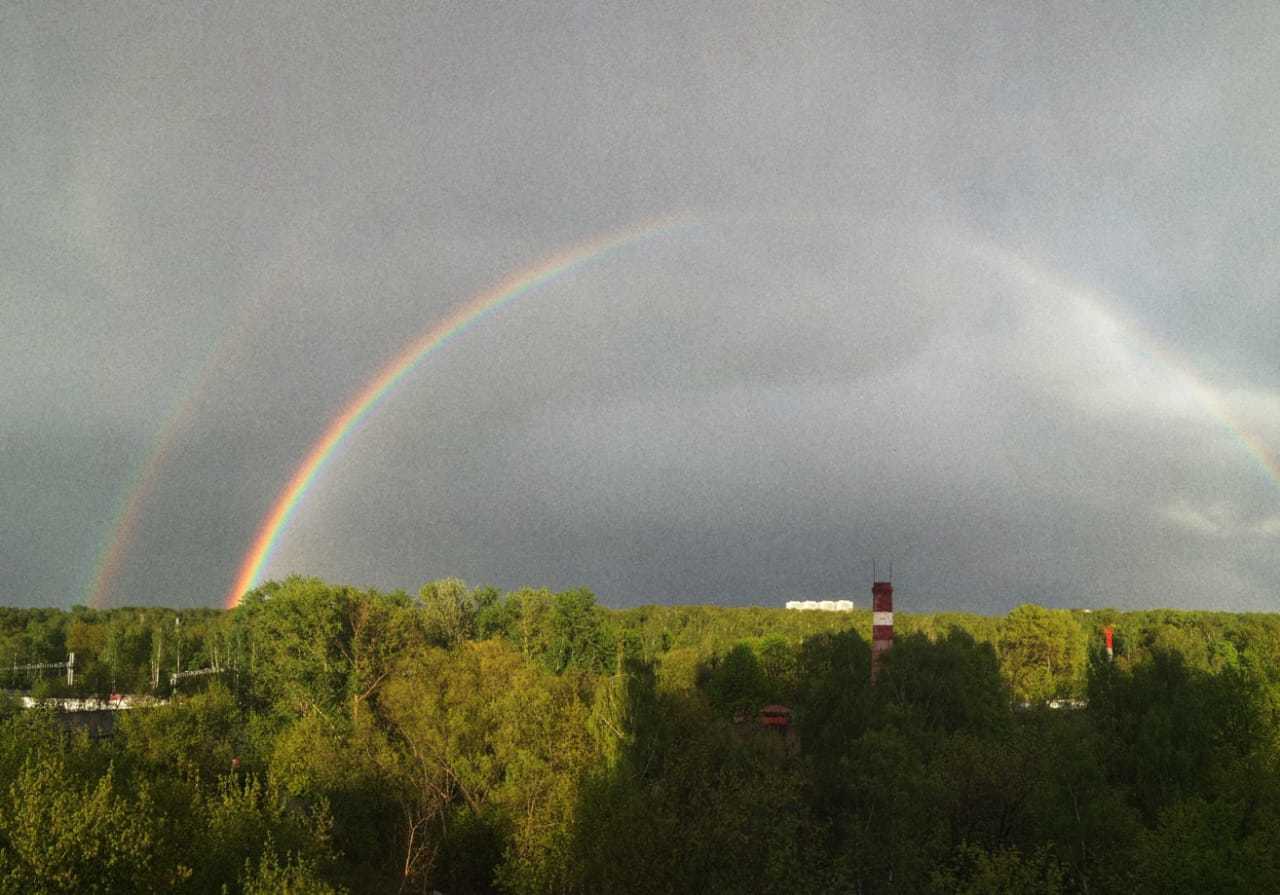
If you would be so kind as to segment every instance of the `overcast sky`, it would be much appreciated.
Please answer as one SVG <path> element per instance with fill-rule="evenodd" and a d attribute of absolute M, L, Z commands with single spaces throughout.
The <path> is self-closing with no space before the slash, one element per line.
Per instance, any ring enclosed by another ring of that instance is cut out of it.
<path fill-rule="evenodd" d="M 417 335 L 486 288 L 564 249 L 671 214 L 690 224 L 626 246 L 523 295 L 426 358 L 341 446 L 299 506 L 266 570 L 389 589 L 449 576 L 499 586 L 590 587 L 606 605 L 688 601 L 775 605 L 796 598 L 869 598 L 870 561 L 893 562 L 899 608 L 1003 612 L 1015 604 L 1280 610 L 1280 25 L 1280 5 L 1208 3 L 678 3 L 312 3 L 2 4 L 0 25 L 0 604 L 66 606 L 91 600 L 97 580 L 109 604 L 217 605 L 230 585 L 265 514 L 331 419 Z"/>

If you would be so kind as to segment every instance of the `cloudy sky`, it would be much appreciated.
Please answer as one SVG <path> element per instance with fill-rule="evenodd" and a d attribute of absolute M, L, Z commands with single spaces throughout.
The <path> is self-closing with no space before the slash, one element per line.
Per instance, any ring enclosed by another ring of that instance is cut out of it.
<path fill-rule="evenodd" d="M 591 587 L 606 605 L 688 601 L 779 605 L 785 599 L 847 597 L 866 605 L 871 561 L 893 562 L 900 608 L 1004 611 L 1015 604 L 1280 610 L 1280 39 L 1280 6 L 1260 4 L 679 3 L 286 4 L 3 4 L 0 29 L 0 604 L 217 605 L 228 592 L 263 520 L 312 446 L 353 398 L 422 333 L 486 289 L 595 239 L 676 220 L 522 294 L 424 358 L 340 444 L 282 531 L 265 572 L 408 590 L 445 575 L 497 586 Z"/>

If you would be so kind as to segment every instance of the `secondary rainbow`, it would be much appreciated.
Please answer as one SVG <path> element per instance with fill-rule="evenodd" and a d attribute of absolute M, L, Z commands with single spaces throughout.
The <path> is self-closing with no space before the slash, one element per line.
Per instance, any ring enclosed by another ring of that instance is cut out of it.
<path fill-rule="evenodd" d="M 626 246 L 657 236 L 693 226 L 681 218 L 664 218 L 610 234 L 567 249 L 507 278 L 492 288 L 476 296 L 430 327 L 381 370 L 346 406 L 313 445 L 263 520 L 225 601 L 227 608 L 236 606 L 244 594 L 255 585 L 281 534 L 309 487 L 334 451 L 364 417 L 426 356 L 455 336 L 512 301 L 561 276 Z"/>
<path fill-rule="evenodd" d="M 1117 332 L 1137 351 L 1158 362 L 1168 375 L 1192 395 L 1202 408 L 1242 445 L 1274 485 L 1280 488 L 1280 459 L 1264 440 L 1233 412 L 1219 390 L 1205 382 L 1193 364 L 1181 358 L 1117 310 L 1114 302 L 1095 290 L 1069 282 L 1050 271 L 998 245 L 975 238 L 962 236 L 954 232 L 944 232 L 944 246 L 956 247 L 1002 270 L 1029 287 L 1072 299 Z"/>
<path fill-rule="evenodd" d="M 89 606 L 96 609 L 106 608 L 112 588 L 137 530 L 141 509 L 147 502 L 174 446 L 191 421 L 198 396 L 203 392 L 202 383 L 207 377 L 202 373 L 198 378 L 198 383 L 178 405 L 177 410 L 171 414 L 156 440 L 155 444 L 129 484 L 110 528 L 111 535 L 100 550 L 87 597 Z"/>
<path fill-rule="evenodd" d="M 87 597 L 89 606 L 98 609 L 106 608 L 116 581 L 137 531 L 142 509 L 148 501 L 174 449 L 194 419 L 195 411 L 227 357 L 227 350 L 243 338 L 245 313 L 241 312 L 239 324 L 228 329 L 227 333 L 216 341 L 199 368 L 192 385 L 178 402 L 157 436 L 152 448 L 130 481 L 110 529 L 111 534 L 99 552 Z"/>
<path fill-rule="evenodd" d="M 235 320 L 214 343 L 201 363 L 189 389 L 175 404 L 174 409 L 157 435 L 152 448 L 136 471 L 122 497 L 110 529 L 110 535 L 99 551 L 87 596 L 87 604 L 94 608 L 106 608 L 141 521 L 143 509 L 154 492 L 162 471 L 195 418 L 195 413 L 220 371 L 234 366 L 259 315 L 263 299 L 284 288 L 286 279 L 299 276 L 303 268 L 297 258 L 296 239 L 288 233 L 272 254 L 275 263 L 260 276 L 245 300 L 241 300 Z"/>

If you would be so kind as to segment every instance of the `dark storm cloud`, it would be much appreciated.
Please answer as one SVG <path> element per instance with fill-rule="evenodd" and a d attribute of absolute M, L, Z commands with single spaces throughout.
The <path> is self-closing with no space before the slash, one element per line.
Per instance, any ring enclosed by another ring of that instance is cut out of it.
<path fill-rule="evenodd" d="M 208 603 L 220 598 L 269 505 L 333 415 L 412 338 L 471 295 L 569 245 L 676 212 L 693 226 L 627 247 L 533 292 L 435 352 L 346 441 L 300 505 L 269 568 L 393 588 L 452 573 L 479 582 L 592 586 L 608 601 L 862 596 L 869 558 L 894 559 L 904 593 L 933 608 L 1003 609 L 1024 598 L 1052 603 L 1276 608 L 1280 491 L 1255 448 L 1280 443 L 1277 217 L 1276 11 L 1267 6 L 996 7 L 552 3 L 507 5 L 386 4 L 361 12 L 296 5 L 52 9 L 12 3 L 0 15 L 0 339 L 0 396 L 4 402 L 0 483 L 8 518 L 0 532 L 0 599 L 61 604 L 82 598 L 126 493 L 163 433 L 174 432 L 112 594 L 114 601 Z"/>

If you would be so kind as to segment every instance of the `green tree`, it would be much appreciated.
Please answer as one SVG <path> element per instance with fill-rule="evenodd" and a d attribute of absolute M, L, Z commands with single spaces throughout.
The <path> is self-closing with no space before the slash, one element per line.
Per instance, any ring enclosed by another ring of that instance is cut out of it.
<path fill-rule="evenodd" d="M 797 651 L 781 634 L 769 634 L 760 639 L 754 648 L 759 660 L 762 671 L 768 684 L 770 701 L 789 703 L 793 701 L 798 687 L 798 662 Z"/>
<path fill-rule="evenodd" d="M 242 629 L 249 653 L 247 670 L 256 702 L 293 716 L 315 712 L 329 717 L 340 712 L 348 715 L 352 724 L 357 722 L 361 707 L 374 699 L 397 655 L 422 639 L 411 607 L 404 595 L 384 595 L 374 591 L 330 587 L 315 579 L 291 578 L 281 584 L 270 583 L 248 594 L 238 607 L 236 621 Z"/>
<path fill-rule="evenodd" d="M 770 683 L 754 651 L 745 642 L 732 647 L 728 653 L 710 666 L 705 686 L 709 700 L 725 717 L 750 716 L 752 720 L 761 707 L 767 703 L 771 695 Z"/>
<path fill-rule="evenodd" d="M 1280 833 L 1273 814 L 1268 825 L 1259 827 L 1256 816 L 1257 806 L 1245 801 L 1194 797 L 1171 805 L 1162 812 L 1156 829 L 1142 831 L 1132 864 L 1133 891 L 1140 893 L 1191 891 L 1208 895 L 1245 895 L 1249 893 L 1275 891 L 1280 874 Z"/>
<path fill-rule="evenodd" d="M 405 879 L 491 879 L 498 874 L 513 891 L 554 891 L 559 875 L 569 871 L 557 858 L 567 846 L 579 780 L 599 757 L 588 727 L 590 708 L 574 679 L 552 675 L 500 641 L 464 643 L 452 650 L 428 649 L 405 655 L 382 701 L 395 742 L 403 813 L 402 850 Z M 487 851 L 491 859 L 503 855 L 499 866 L 474 867 L 478 855 L 468 852 L 477 839 L 489 839 L 499 833 L 506 844 L 498 853 Z M 448 831 L 462 830 L 462 842 Z"/>
<path fill-rule="evenodd" d="M 0 811 L 0 891 L 38 895 L 59 893 L 156 891 L 185 880 L 191 869 L 181 866 L 165 866 L 156 859 L 157 838 L 148 790 L 141 787 L 133 799 L 119 791 L 110 772 L 88 784 L 76 780 L 59 753 L 49 752 L 28 761 L 9 788 Z"/>
<path fill-rule="evenodd" d="M 1025 857 L 1015 848 L 1000 849 L 989 852 L 970 844 L 957 849 L 952 867 L 931 874 L 932 890 L 942 895 L 1058 895 L 1067 891 L 1064 871 L 1051 852 L 1042 850 Z"/>
<path fill-rule="evenodd" d="M 1014 699 L 1020 702 L 1038 703 L 1057 697 L 1079 696 L 1083 691 L 1086 656 L 1084 632 L 1069 612 L 1051 610 L 1028 604 L 1014 608 L 1000 624 L 997 645 L 1002 673 L 1009 684 Z"/>
<path fill-rule="evenodd" d="M 420 590 L 420 600 L 428 642 L 438 646 L 451 647 L 464 640 L 473 638 L 475 634 L 476 616 L 480 610 L 475 592 L 468 589 L 465 583 L 459 579 L 451 578 L 428 583 Z"/>
<path fill-rule="evenodd" d="M 945 636 L 933 641 L 916 633 L 896 639 L 882 675 L 873 690 L 877 722 L 916 731 L 923 741 L 932 740 L 937 732 L 969 732 L 984 736 L 1006 730 L 1012 721 L 1009 703 L 996 656 L 989 644 L 976 642 L 968 632 L 952 627 Z"/>
<path fill-rule="evenodd" d="M 264 784 L 251 775 L 241 779 L 228 775 L 214 786 L 201 788 L 193 806 L 191 822 L 200 833 L 198 842 L 193 843 L 193 890 L 212 891 L 241 877 L 246 864 L 272 863 L 276 848 L 295 857 L 299 866 L 313 870 L 332 863 L 334 857 L 330 838 L 331 822 L 326 805 L 320 804 L 308 808 L 291 804 L 283 792 Z"/>
<path fill-rule="evenodd" d="M 228 690 L 216 683 L 203 691 L 185 699 L 142 711 L 120 712 L 116 721 L 120 749 L 150 772 L 178 769 L 180 773 L 194 773 L 206 782 L 212 782 L 231 771 L 237 757 L 247 771 L 249 764 L 248 745 L 243 734 L 244 723 L 239 708 Z"/>
<path fill-rule="evenodd" d="M 549 666 L 553 671 L 562 672 L 569 668 L 601 672 L 611 664 L 613 645 L 606 634 L 594 595 L 585 588 L 556 594 L 552 603 L 551 618 L 551 640 L 547 657 Z"/>
<path fill-rule="evenodd" d="M 256 703 L 293 716 L 316 712 L 327 716 L 345 708 L 349 663 L 340 646 L 343 623 L 339 590 L 314 579 L 291 578 L 282 583 L 270 582 L 245 595 L 236 610 L 236 622 L 243 630 L 248 649 L 246 674 Z"/>
<path fill-rule="evenodd" d="M 247 861 L 242 879 L 242 895 L 339 895 L 346 892 L 346 888 L 333 886 L 321 876 L 315 864 L 303 858 L 289 857 L 282 862 L 273 851 L 269 849 L 257 863 Z"/>
<path fill-rule="evenodd" d="M 1088 715 L 1108 748 L 1107 760 L 1112 774 L 1130 786 L 1148 822 L 1153 822 L 1166 806 L 1192 796 L 1211 796 L 1220 784 L 1222 772 L 1259 757 L 1272 755 L 1277 729 L 1264 683 L 1244 669 L 1227 668 L 1217 675 L 1188 667 L 1180 654 L 1159 652 L 1126 672 L 1104 662 L 1096 664 L 1090 678 Z"/>

